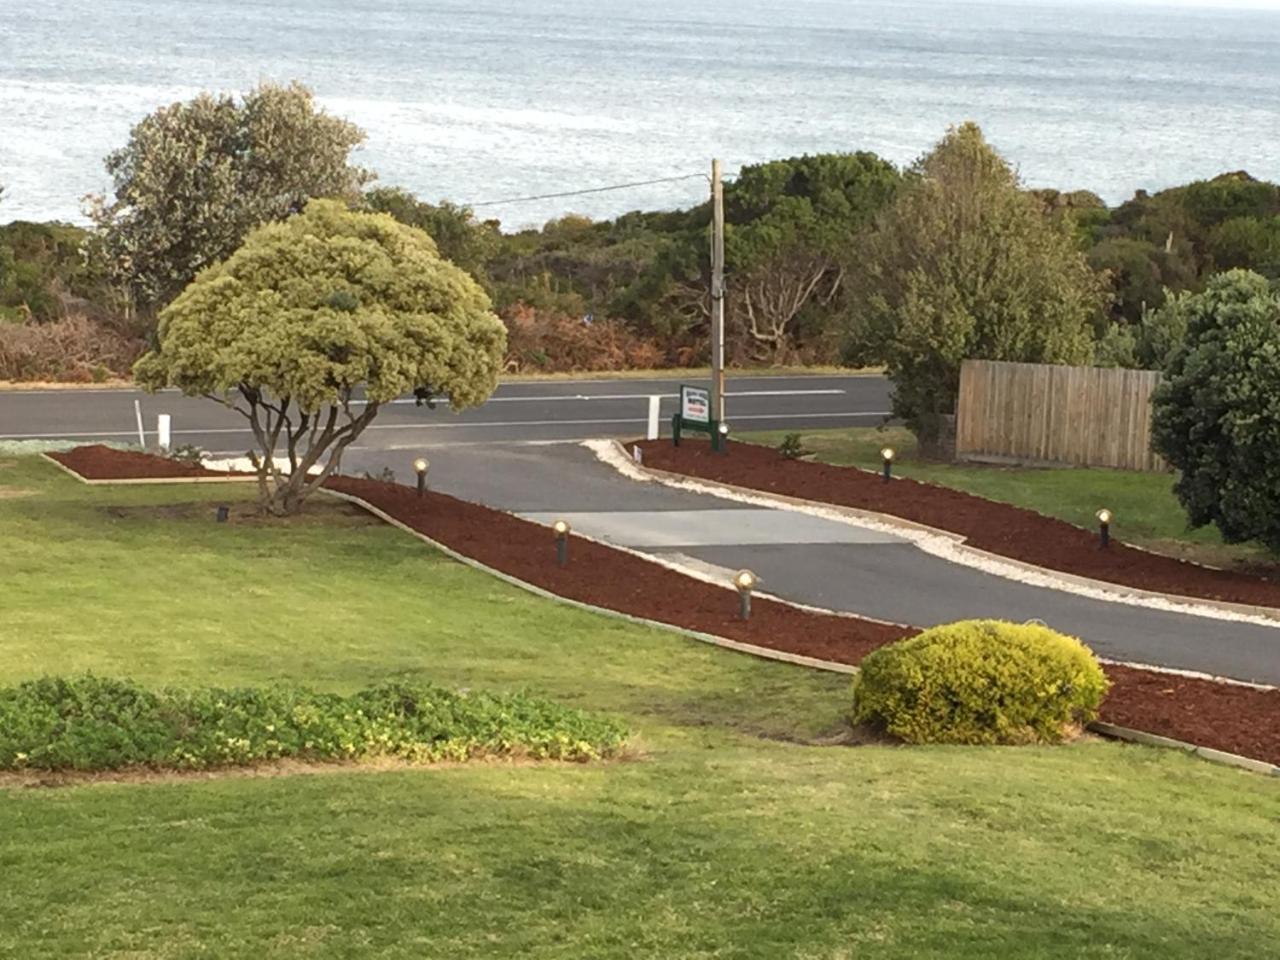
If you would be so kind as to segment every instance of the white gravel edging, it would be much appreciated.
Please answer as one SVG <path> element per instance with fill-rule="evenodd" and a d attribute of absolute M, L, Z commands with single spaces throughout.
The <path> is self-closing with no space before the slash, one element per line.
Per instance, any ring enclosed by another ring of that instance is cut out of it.
<path fill-rule="evenodd" d="M 634 461 L 617 440 L 586 440 L 582 445 L 593 452 L 599 460 L 628 478 L 751 505 L 798 512 L 902 538 L 928 554 L 953 563 L 1029 586 L 1051 589 L 1096 600 L 1207 618 L 1280 629 L 1280 611 L 1215 604 L 1142 591 L 1059 573 L 991 554 L 964 544 L 960 536 L 884 515 L 777 496 L 647 469 Z"/>
<path fill-rule="evenodd" d="M 214 484 L 256 482 L 257 476 L 205 476 L 93 479 L 85 477 L 46 453 L 41 453 L 39 456 L 81 483 L 92 486 L 141 485 L 201 484 Z"/>

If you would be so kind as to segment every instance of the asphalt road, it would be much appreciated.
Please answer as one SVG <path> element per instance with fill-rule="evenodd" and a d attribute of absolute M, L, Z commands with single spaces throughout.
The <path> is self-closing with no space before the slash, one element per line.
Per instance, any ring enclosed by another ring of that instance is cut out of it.
<path fill-rule="evenodd" d="M 1101 655 L 1115 659 L 1200 671 L 1247 681 L 1280 684 L 1280 629 L 1152 610 L 1028 586 L 935 558 L 892 536 L 868 536 L 843 524 L 787 511 L 765 511 L 727 500 L 625 479 L 578 444 L 497 444 L 421 450 L 431 461 L 431 487 L 547 523 L 566 516 L 581 533 L 659 555 L 675 555 L 727 579 L 732 571 L 746 567 L 763 577 L 763 589 L 792 600 L 891 621 L 926 626 L 969 617 L 990 617 L 1020 622 L 1035 619 L 1086 640 Z M 405 481 L 412 475 L 408 451 L 364 450 L 343 466 L 348 471 L 390 467 Z"/>
<path fill-rule="evenodd" d="M 659 555 L 674 555 L 717 575 L 747 566 L 763 577 L 765 590 L 794 600 L 893 621 L 927 625 L 967 617 L 995 617 L 1017 621 L 1037 619 L 1086 639 L 1101 655 L 1280 685 L 1280 629 L 1149 610 L 1022 585 L 942 561 L 890 536 L 868 536 L 849 526 L 626 480 L 572 441 L 603 436 L 636 436 L 644 431 L 649 395 L 661 394 L 664 421 L 673 412 L 679 380 L 530 381 L 505 384 L 485 406 L 458 414 L 415 406 L 411 400 L 390 405 L 344 461 L 344 472 L 392 470 L 408 482 L 414 457 L 428 455 L 432 487 L 545 522 L 567 514 L 581 532 Z M 159 412 L 173 416 L 175 444 L 192 443 L 214 452 L 243 453 L 251 440 L 239 416 L 210 402 L 166 392 L 155 396 L 120 390 L 62 390 L 47 392 L 0 392 L 0 438 L 44 438 L 129 441 L 136 438 L 133 401 L 140 398 L 149 433 Z M 888 407 L 888 385 L 879 376 L 733 377 L 729 385 L 729 421 L 741 430 L 870 425 L 882 422 Z"/>
<path fill-rule="evenodd" d="M 360 441 L 362 447 L 381 449 L 460 443 L 581 439 L 644 434 L 650 395 L 660 395 L 664 426 L 675 411 L 680 380 L 620 380 L 567 380 L 505 383 L 484 406 L 454 414 L 444 403 L 433 411 L 406 398 L 385 407 Z M 173 390 L 150 395 L 132 389 L 0 391 L 0 439 L 72 439 L 90 441 L 137 442 L 135 399 L 141 403 L 148 442 L 153 442 L 157 414 L 171 415 L 174 445 L 192 444 L 214 453 L 243 453 L 252 441 L 243 417 L 207 399 L 185 397 Z M 741 430 L 784 429 L 788 427 L 874 425 L 882 421 L 889 410 L 888 384 L 881 376 L 729 377 L 726 404 L 731 425 Z M 684 382 L 706 385 L 703 379 L 692 377 Z"/>

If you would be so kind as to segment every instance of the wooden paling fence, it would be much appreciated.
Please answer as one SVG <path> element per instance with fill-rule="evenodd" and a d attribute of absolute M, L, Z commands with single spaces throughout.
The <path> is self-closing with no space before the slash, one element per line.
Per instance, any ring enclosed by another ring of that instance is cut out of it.
<path fill-rule="evenodd" d="M 1161 378 L 1158 372 L 1109 368 L 1077 367 L 973 360 L 963 362 L 957 406 L 956 451 L 959 459 L 1102 466 L 1144 471 L 1166 470 L 1163 460 L 1151 451 L 1151 393 Z"/>

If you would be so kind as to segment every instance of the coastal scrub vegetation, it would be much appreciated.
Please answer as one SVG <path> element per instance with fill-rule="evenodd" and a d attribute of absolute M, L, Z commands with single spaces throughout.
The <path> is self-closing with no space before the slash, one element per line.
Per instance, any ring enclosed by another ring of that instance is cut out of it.
<path fill-rule="evenodd" d="M 296 83 L 287 87 L 264 83 L 240 98 L 206 93 L 155 111 L 132 128 L 128 144 L 106 157 L 105 166 L 114 183 L 114 199 L 91 197 L 88 202 L 102 263 L 124 295 L 126 303 L 146 314 L 154 312 L 175 298 L 200 271 L 231 256 L 254 227 L 299 213 L 312 197 L 356 199 L 370 175 L 349 163 L 350 152 L 364 140 L 364 132 L 353 124 L 317 109 L 310 90 Z"/>
<path fill-rule="evenodd" d="M 379 184 L 351 158 L 364 136 L 356 125 L 318 109 L 306 87 L 263 84 L 240 97 L 204 94 L 141 119 L 124 145 L 105 160 L 114 193 L 89 201 L 90 226 L 14 223 L 0 228 L 0 320 L 13 325 L 56 324 L 76 315 L 107 331 L 111 343 L 100 364 L 50 354 L 91 350 L 62 336 L 27 348 L 20 363 L 0 356 L 0 379 L 89 379 L 128 373 L 130 361 L 154 330 L 157 316 L 202 269 L 228 258 L 258 224 L 286 219 L 318 196 L 389 216 L 431 234 L 442 255 L 478 279 L 509 329 L 506 370 L 538 372 L 703 364 L 707 356 L 710 203 L 673 211 L 634 211 L 599 222 L 569 213 L 538 228 L 509 232 L 462 205 Z M 726 184 L 727 352 L 733 365 L 833 363 L 843 358 L 893 365 L 883 337 L 885 312 L 873 309 L 877 262 L 866 254 L 901 242 L 901 218 L 936 190 L 951 198 L 953 222 L 936 221 L 931 229 L 970 241 L 995 224 L 994 215 L 965 220 L 983 186 L 938 181 L 940 149 L 978 131 L 966 125 L 950 132 L 932 153 L 904 170 L 868 152 L 828 153 L 747 165 Z M 1087 191 L 1029 190 L 1012 179 L 1007 163 L 987 147 L 1005 182 L 1001 206 L 1012 244 L 1035 238 L 1030 254 L 1053 277 L 1069 277 L 1061 311 L 1074 317 L 1086 309 L 1087 359 L 1100 364 L 1159 367 L 1173 342 L 1160 309 L 1171 295 L 1202 291 L 1216 273 L 1239 267 L 1280 282 L 1280 187 L 1238 171 L 1153 193 L 1141 191 L 1114 208 Z M 944 293 L 914 278 L 917 314 L 941 316 L 949 310 Z M 1047 350 L 1043 343 L 998 354 L 1029 359 L 1079 359 L 1074 339 L 1069 351 Z M 1050 282 L 1030 301 L 1025 269 L 1008 292 L 1026 304 L 1046 305 Z M 1005 277 L 994 274 L 983 280 L 994 303 Z M 1006 263 L 997 257 L 973 270 Z"/>

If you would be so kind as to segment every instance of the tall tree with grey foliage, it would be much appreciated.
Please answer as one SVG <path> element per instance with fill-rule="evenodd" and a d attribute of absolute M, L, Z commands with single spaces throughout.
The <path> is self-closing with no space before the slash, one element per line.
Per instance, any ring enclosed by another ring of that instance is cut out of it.
<path fill-rule="evenodd" d="M 364 139 L 363 130 L 318 108 L 308 88 L 296 83 L 286 86 L 263 84 L 240 97 L 203 93 L 188 101 L 171 104 L 147 116 L 133 128 L 127 145 L 107 156 L 106 167 L 114 183 L 114 198 L 88 197 L 88 213 L 98 228 L 102 254 L 133 306 L 146 315 L 172 300 L 203 269 L 230 256 L 254 227 L 299 213 L 313 197 L 354 199 L 372 176 L 349 161 L 350 154 Z"/>

